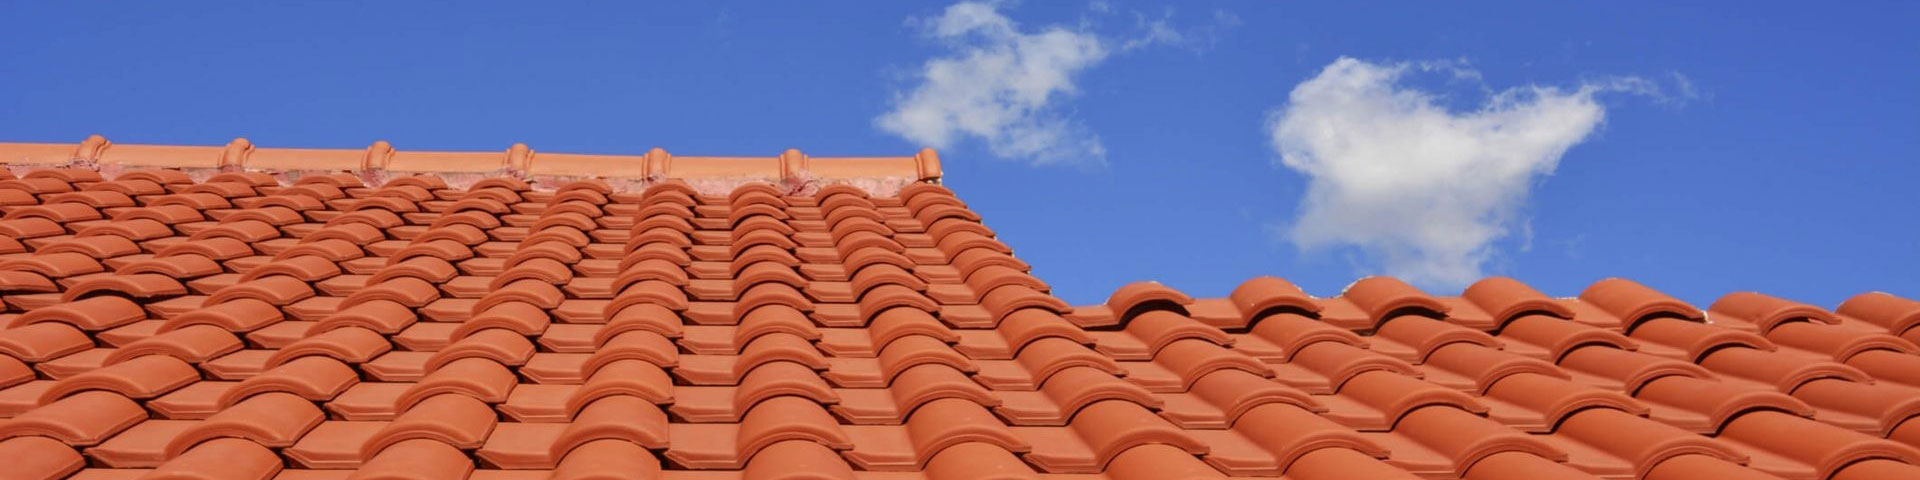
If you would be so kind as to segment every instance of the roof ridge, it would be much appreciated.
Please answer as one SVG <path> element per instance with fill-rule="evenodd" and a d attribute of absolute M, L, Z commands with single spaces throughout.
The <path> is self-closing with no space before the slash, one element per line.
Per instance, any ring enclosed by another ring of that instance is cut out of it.
<path fill-rule="evenodd" d="M 929 147 L 909 156 L 854 157 L 812 157 L 794 148 L 775 156 L 675 156 L 658 147 L 642 155 L 605 155 L 538 152 L 520 142 L 501 152 L 459 152 L 398 150 L 385 140 L 375 142 L 365 149 L 258 148 L 246 138 L 237 138 L 223 146 L 116 144 L 97 134 L 79 143 L 0 143 L 0 164 L 11 166 L 54 166 L 117 170 L 148 168 L 208 169 L 225 171 L 320 172 L 350 172 L 363 175 L 382 172 L 425 173 L 475 173 L 529 177 L 596 178 L 653 181 L 672 179 L 743 179 L 894 180 L 938 182 L 942 175 L 938 154 Z"/>

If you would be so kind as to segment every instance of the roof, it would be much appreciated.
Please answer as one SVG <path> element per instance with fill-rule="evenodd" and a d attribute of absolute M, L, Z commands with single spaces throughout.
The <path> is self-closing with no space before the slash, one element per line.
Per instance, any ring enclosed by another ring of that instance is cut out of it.
<path fill-rule="evenodd" d="M 1920 478 L 1919 302 L 1882 293 L 1861 294 L 1831 310 L 1755 293 L 1732 293 L 1703 310 L 1626 279 L 1600 280 L 1575 298 L 1551 298 L 1512 278 L 1486 278 L 1457 296 L 1434 296 L 1390 277 L 1364 277 L 1333 298 L 1314 298 L 1281 278 L 1251 278 L 1225 298 L 1196 298 L 1154 282 L 1127 284 L 1101 306 L 1064 303 L 926 168 L 930 154 L 873 162 L 841 177 L 793 176 L 757 160 L 769 183 L 743 181 L 722 193 L 696 190 L 718 171 L 685 158 L 639 177 L 590 178 L 589 172 L 633 172 L 634 165 L 575 164 L 566 176 L 540 176 L 547 155 L 473 178 L 481 163 L 440 165 L 424 175 L 392 174 L 414 158 L 397 152 L 384 164 L 282 164 L 262 148 L 229 163 L 231 148 L 0 144 L 9 167 L 0 184 L 0 459 L 6 479 L 484 479 L 862 480 L 1270 478 L 1650 478 Z M 855 185 L 854 178 L 912 178 L 883 194 Z M 833 159 L 813 159 L 813 171 L 833 171 Z"/>

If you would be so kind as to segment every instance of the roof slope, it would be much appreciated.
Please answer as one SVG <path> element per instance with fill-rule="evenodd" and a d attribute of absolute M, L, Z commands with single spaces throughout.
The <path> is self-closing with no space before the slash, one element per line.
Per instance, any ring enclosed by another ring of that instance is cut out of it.
<path fill-rule="evenodd" d="M 141 159 L 111 156 L 9 164 L 0 191 L 0 478 L 295 480 L 372 479 L 860 479 L 864 480 L 1270 478 L 1652 478 L 1920 478 L 1920 329 L 1920 302 L 1872 292 L 1829 310 L 1753 293 L 1732 293 L 1704 311 L 1629 280 L 1601 280 L 1576 298 L 1550 298 L 1513 279 L 1487 278 L 1457 297 L 1432 296 L 1389 277 L 1363 278 L 1336 298 L 1313 298 L 1280 278 L 1252 278 L 1226 298 L 1197 299 L 1155 283 L 1128 284 L 1103 305 L 1071 306 L 1054 297 L 961 201 L 909 162 L 841 179 L 791 176 L 704 193 L 692 187 L 713 177 L 540 178 L 538 168 L 491 172 L 455 188 L 444 173 L 418 176 L 272 169 L 249 163 L 99 171 Z M 915 178 L 884 195 L 848 185 L 851 177 Z M 58 147 L 0 145 L 9 159 Z"/>

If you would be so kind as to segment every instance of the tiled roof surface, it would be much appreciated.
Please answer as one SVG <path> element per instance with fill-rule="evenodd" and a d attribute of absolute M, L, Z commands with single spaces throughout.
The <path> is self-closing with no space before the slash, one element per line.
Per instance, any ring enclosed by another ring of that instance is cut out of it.
<path fill-rule="evenodd" d="M 1576 298 L 1550 298 L 1513 279 L 1487 278 L 1456 297 L 1431 296 L 1390 277 L 1363 278 L 1334 298 L 1315 298 L 1277 277 L 1249 279 L 1227 298 L 1195 298 L 1156 283 L 1128 284 L 1102 305 L 1071 306 L 1057 298 L 949 189 L 929 183 L 923 161 L 872 160 L 842 177 L 790 175 L 705 193 L 700 165 L 629 177 L 541 176 L 541 158 L 453 186 L 445 173 L 409 177 L 362 165 L 289 169 L 248 162 L 179 163 L 208 152 L 145 147 L 62 154 L 58 146 L 0 144 L 9 167 L 0 184 L 0 478 L 280 480 L 380 479 L 858 479 L 862 480 L 1276 478 L 1652 478 L 1919 478 L 1920 302 L 1880 293 L 1861 294 L 1832 311 L 1756 293 L 1731 293 L 1704 311 L 1629 280 L 1600 280 Z M 873 177 L 912 178 L 883 194 L 837 182 Z"/>

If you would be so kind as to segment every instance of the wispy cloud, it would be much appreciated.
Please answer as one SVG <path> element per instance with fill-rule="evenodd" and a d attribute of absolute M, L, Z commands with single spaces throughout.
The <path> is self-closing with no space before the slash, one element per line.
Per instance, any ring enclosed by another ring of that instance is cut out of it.
<path fill-rule="evenodd" d="M 1481 83 L 1481 75 L 1461 61 L 1377 63 L 1342 57 L 1293 89 L 1286 105 L 1271 112 L 1265 125 L 1282 166 L 1307 176 L 1309 184 L 1295 221 L 1280 231 L 1302 251 L 1347 247 L 1357 250 L 1370 268 L 1433 287 L 1454 288 L 1477 280 L 1497 254 L 1496 242 L 1529 228 L 1522 212 L 1536 180 L 1554 172 L 1565 151 L 1588 138 L 1604 122 L 1606 110 L 1596 97 L 1605 92 L 1624 92 L 1677 103 L 1693 93 L 1680 76 L 1678 92 L 1668 93 L 1656 82 L 1637 77 L 1610 77 L 1586 81 L 1570 88 L 1530 85 L 1495 91 L 1482 87 L 1488 98 L 1478 108 L 1456 112 L 1441 105 L 1440 96 L 1402 83 L 1409 72 L 1449 73 L 1454 81 Z"/>
<path fill-rule="evenodd" d="M 1075 26 L 1054 25 L 1028 30 L 999 11 L 997 3 L 963 2 L 949 6 L 937 17 L 913 21 L 926 35 L 944 44 L 952 52 L 927 61 L 917 73 L 918 86 L 895 94 L 892 110 L 874 119 L 877 128 L 913 142 L 938 148 L 949 148 L 965 139 L 979 139 L 994 156 L 1041 165 L 1102 166 L 1107 152 L 1098 135 L 1068 113 L 1062 104 L 1079 93 L 1078 77 L 1117 54 L 1159 44 L 1186 44 L 1219 35 L 1205 25 L 1187 33 L 1171 26 L 1171 11 L 1160 17 L 1135 16 L 1137 34 L 1112 39 L 1095 32 L 1098 21 L 1088 19 Z M 1110 5 L 1095 2 L 1088 8 L 1093 14 L 1108 15 L 1114 11 Z"/>

